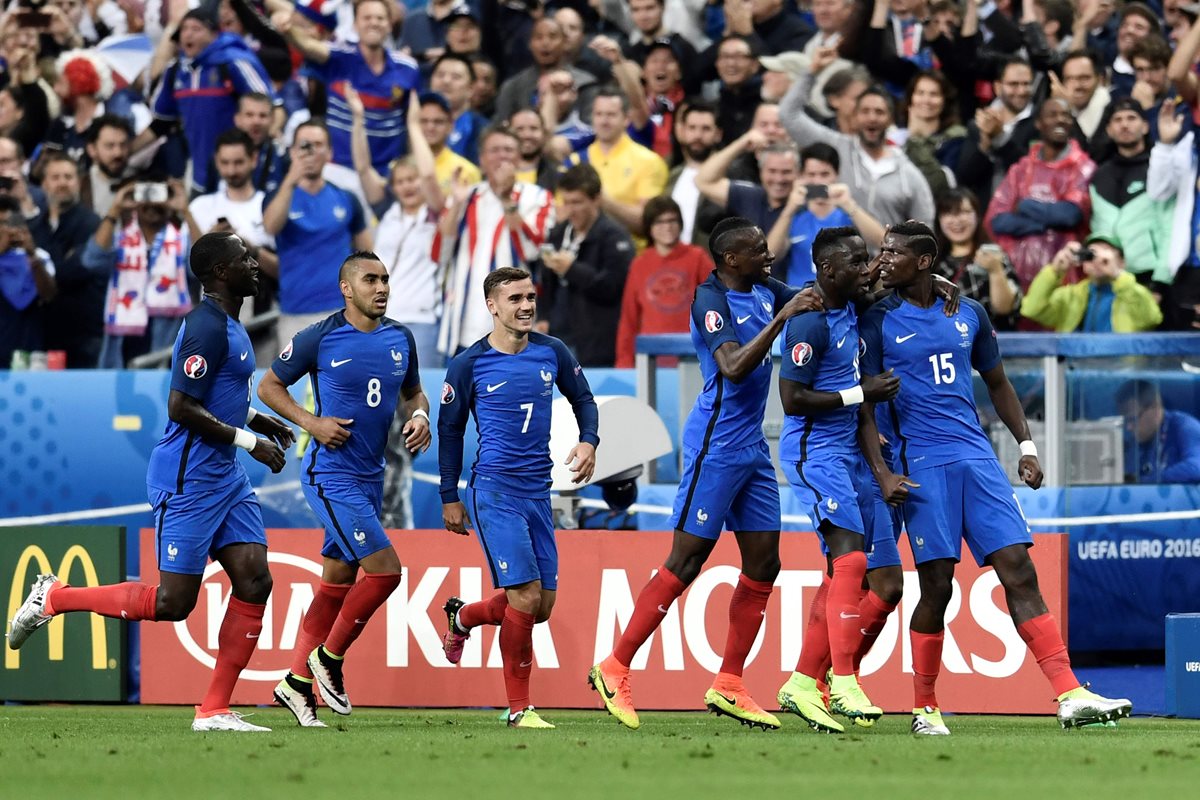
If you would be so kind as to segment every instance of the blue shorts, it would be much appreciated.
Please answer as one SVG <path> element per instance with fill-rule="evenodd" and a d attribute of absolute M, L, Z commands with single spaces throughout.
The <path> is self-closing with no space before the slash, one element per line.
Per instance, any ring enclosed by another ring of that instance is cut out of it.
<path fill-rule="evenodd" d="M 240 481 L 208 491 L 194 491 L 178 494 L 150 488 L 148 494 L 155 518 L 158 569 L 162 572 L 198 575 L 203 573 L 210 557 L 215 559 L 218 551 L 231 544 L 247 543 L 267 545 L 265 530 L 259 503 L 248 478 L 244 474 Z"/>
<path fill-rule="evenodd" d="M 673 506 L 672 527 L 706 539 L 717 539 L 723 529 L 738 531 L 779 531 L 781 525 L 778 483 L 766 439 L 745 448 L 704 453 L 701 459 L 701 451 L 685 447 L 682 481 Z"/>
<path fill-rule="evenodd" d="M 380 522 L 383 487 L 382 482 L 365 482 L 352 479 L 339 478 L 325 480 L 315 485 L 302 481 L 302 491 L 310 507 L 321 522 L 326 534 L 321 554 L 348 564 L 356 564 L 363 558 L 392 546 Z"/>
<path fill-rule="evenodd" d="M 1005 547 L 1017 544 L 1033 545 L 1029 528 L 1007 476 L 996 459 L 972 459 L 910 471 L 909 476 L 920 488 L 910 489 L 909 498 L 901 507 L 914 560 L 918 563 L 939 559 L 961 560 L 961 543 L 965 539 L 979 566 L 983 566 L 988 556 Z"/>
<path fill-rule="evenodd" d="M 891 510 L 883 501 L 881 493 L 864 459 L 857 453 L 828 452 L 803 462 L 792 462 L 786 465 L 785 471 L 799 501 L 807 508 L 822 543 L 822 551 L 828 553 L 820 526 L 824 522 L 864 536 L 864 550 L 868 556 L 868 569 L 900 565 L 896 542 L 897 530 Z"/>
<path fill-rule="evenodd" d="M 540 580 L 543 589 L 556 591 L 558 576 L 558 559 L 553 515 L 549 498 L 529 498 L 492 491 L 468 488 L 466 492 L 466 507 L 489 564 L 494 588 L 505 588 L 517 586 Z"/>

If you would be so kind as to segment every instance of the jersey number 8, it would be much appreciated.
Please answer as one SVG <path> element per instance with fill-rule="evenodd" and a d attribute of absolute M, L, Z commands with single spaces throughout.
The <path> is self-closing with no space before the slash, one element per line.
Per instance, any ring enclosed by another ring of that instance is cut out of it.
<path fill-rule="evenodd" d="M 374 408 L 378 407 L 382 401 L 381 388 L 381 381 L 377 378 L 371 378 L 368 382 L 367 387 L 366 402 L 369 407 Z"/>

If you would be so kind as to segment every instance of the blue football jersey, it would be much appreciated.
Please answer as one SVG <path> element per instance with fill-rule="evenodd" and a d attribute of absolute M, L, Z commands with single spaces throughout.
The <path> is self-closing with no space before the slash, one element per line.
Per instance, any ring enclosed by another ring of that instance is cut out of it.
<path fill-rule="evenodd" d="M 555 386 L 572 404 L 580 431 L 579 441 L 598 445 L 598 410 L 581 366 L 560 339 L 531 332 L 527 346 L 518 354 L 507 354 L 493 349 L 486 336 L 452 359 L 447 370 L 438 422 L 439 450 L 442 502 L 447 503 L 459 501 L 457 484 L 463 464 L 463 436 L 470 414 L 474 412 L 479 438 L 479 451 L 471 471 L 470 485 L 474 488 L 528 497 L 547 497 L 550 489 L 552 461 L 549 448 L 553 390 Z"/>
<path fill-rule="evenodd" d="M 186 316 L 173 348 L 170 387 L 198 400 L 211 415 L 234 428 L 244 428 L 250 405 L 250 394 L 255 364 L 251 342 L 244 328 L 237 319 L 231 317 L 211 298 L 205 298 Z M 168 421 L 165 431 L 150 456 L 147 480 L 149 488 L 178 494 L 191 490 L 207 490 L 245 476 L 244 469 L 236 458 L 236 447 L 231 443 L 213 443 L 173 421 Z"/>
<path fill-rule="evenodd" d="M 859 328 L 865 344 L 861 370 L 871 376 L 892 368 L 900 379 L 900 392 L 894 400 L 876 405 L 877 425 L 892 446 L 894 468 L 906 473 L 911 469 L 942 465 L 962 460 L 996 457 L 989 440 L 980 423 L 974 397 L 972 369 L 982 372 L 995 368 L 1001 361 L 997 338 L 986 311 L 975 301 L 963 298 L 957 315 L 946 318 L 941 298 L 924 310 L 893 293 L 874 305 L 863 317 Z"/>
<path fill-rule="evenodd" d="M 848 305 L 842 309 L 801 314 L 789 319 L 785 326 L 783 357 L 780 377 L 824 392 L 837 392 L 860 384 L 860 342 L 854 305 Z M 780 442 L 780 459 L 784 462 L 806 461 L 812 451 L 819 449 L 829 452 L 857 452 L 857 406 L 851 406 L 808 416 L 785 415 Z"/>
<path fill-rule="evenodd" d="M 366 481 L 382 481 L 387 435 L 403 389 L 420 386 L 418 358 L 412 334 L 405 326 L 385 317 L 372 332 L 361 332 L 347 321 L 343 310 L 297 333 L 270 368 L 285 385 L 292 385 L 307 373 L 312 383 L 316 415 L 352 419 L 349 438 L 343 445 L 331 450 L 313 441 L 305 453 L 302 465 L 303 479 L 312 485 L 327 477 L 353 477 Z"/>
<path fill-rule="evenodd" d="M 751 445 L 764 438 L 762 426 L 771 381 L 772 359 L 769 351 L 758 367 L 740 383 L 729 381 L 720 374 L 714 354 L 726 341 L 741 345 L 749 342 L 768 325 L 779 310 L 798 291 L 773 278 L 766 284 L 756 285 L 747 293 L 729 290 L 715 272 L 696 289 L 689 326 L 692 340 L 698 356 L 704 385 L 685 423 L 682 441 L 684 446 L 697 450 L 735 449 Z"/>

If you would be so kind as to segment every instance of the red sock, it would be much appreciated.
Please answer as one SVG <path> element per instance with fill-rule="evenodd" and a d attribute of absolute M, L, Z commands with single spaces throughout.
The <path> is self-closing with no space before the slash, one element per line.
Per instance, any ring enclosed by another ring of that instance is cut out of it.
<path fill-rule="evenodd" d="M 1072 670 L 1070 660 L 1055 619 L 1051 614 L 1045 613 L 1018 626 L 1018 632 L 1034 656 L 1057 696 L 1061 695 L 1081 685 Z"/>
<path fill-rule="evenodd" d="M 249 661 L 257 644 L 266 608 L 265 604 L 251 604 L 231 596 L 219 633 L 219 647 L 214 670 L 209 687 L 199 707 L 201 715 L 228 709 L 232 692 L 240 674 Z"/>
<path fill-rule="evenodd" d="M 638 596 L 632 616 L 614 649 L 613 656 L 621 665 L 628 667 L 638 650 L 657 628 L 671 605 L 683 592 L 686 587 L 677 577 L 664 567 L 660 567 Z"/>
<path fill-rule="evenodd" d="M 352 585 L 327 583 L 322 581 L 304 617 L 294 652 L 292 665 L 290 670 L 293 675 L 309 679 L 313 677 L 307 663 L 308 656 L 318 645 L 325 642 Z"/>
<path fill-rule="evenodd" d="M 867 561 L 864 551 L 852 551 L 833 560 L 833 573 L 827 600 L 827 612 L 831 658 L 834 675 L 850 675 L 854 673 L 854 657 L 862 638 L 859 606 L 862 594 L 862 583 L 866 573 Z"/>
<path fill-rule="evenodd" d="M 51 615 L 74 611 L 90 611 L 106 617 L 117 618 L 133 621 L 156 619 L 157 586 L 138 582 L 126 582 L 117 584 L 92 587 L 73 587 L 58 583 L 46 596 L 45 611 Z"/>
<path fill-rule="evenodd" d="M 488 599 L 466 605 L 458 611 L 458 624 L 464 629 L 468 629 L 483 625 L 500 625 L 503 621 L 508 604 L 506 591 L 502 590 Z"/>
<path fill-rule="evenodd" d="M 720 673 L 741 676 L 747 656 L 765 619 L 765 610 L 773 588 L 773 583 L 752 580 L 743 573 L 739 577 L 728 609 L 729 626 Z"/>
<path fill-rule="evenodd" d="M 324 643 L 326 650 L 336 656 L 344 656 L 349 648 L 362 632 L 370 618 L 400 584 L 402 576 L 398 573 L 382 573 L 378 574 L 366 574 L 348 591 L 341 609 Z"/>
<path fill-rule="evenodd" d="M 828 576 L 823 575 L 823 580 L 814 597 L 807 623 L 801 653 L 795 670 L 818 681 L 824 681 L 829 659 L 829 630 L 826 616 L 827 598 L 830 582 Z"/>
<path fill-rule="evenodd" d="M 511 713 L 522 711 L 530 705 L 530 693 L 529 686 L 533 657 L 532 634 L 536 619 L 535 616 L 518 610 L 511 606 L 506 606 L 500 630 L 499 642 L 501 650 L 504 678 Z"/>
<path fill-rule="evenodd" d="M 914 708 L 922 708 L 926 706 L 938 708 L 935 692 L 935 684 L 940 670 L 944 631 L 933 634 L 910 631 L 914 677 Z"/>
<path fill-rule="evenodd" d="M 854 669 L 857 674 L 862 660 L 870 650 L 880 634 L 886 622 L 887 617 L 895 610 L 896 605 L 887 603 L 872 591 L 868 591 L 859 605 L 861 642 L 854 656 Z"/>

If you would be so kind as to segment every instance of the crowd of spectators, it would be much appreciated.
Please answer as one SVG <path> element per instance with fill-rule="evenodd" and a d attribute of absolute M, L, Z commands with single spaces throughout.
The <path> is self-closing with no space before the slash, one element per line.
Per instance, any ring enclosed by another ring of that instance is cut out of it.
<path fill-rule="evenodd" d="M 1200 121 L 1200 5 L 1168 0 L 430 0 L 13 0 L 0 18 L 0 367 L 50 366 L 119 368 L 169 347 L 199 290 L 185 263 L 190 241 L 212 230 L 235 230 L 256 255 L 267 287 L 244 318 L 278 310 L 278 321 L 255 332 L 262 360 L 303 327 L 341 307 L 336 268 L 352 249 L 374 249 L 389 268 L 393 287 L 388 314 L 413 328 L 423 364 L 435 365 L 492 329 L 480 289 L 488 271 L 515 264 L 531 267 L 539 285 L 539 328 L 564 339 L 585 366 L 631 366 L 638 333 L 687 331 L 691 293 L 710 271 L 707 234 L 723 215 L 747 216 L 767 232 L 777 277 L 797 285 L 813 279 L 810 244 L 823 227 L 854 225 L 874 249 L 889 225 L 913 218 L 932 224 L 940 240 L 936 270 L 986 307 L 998 329 L 1127 333 L 1200 327 L 1200 212 L 1195 128 Z"/>

